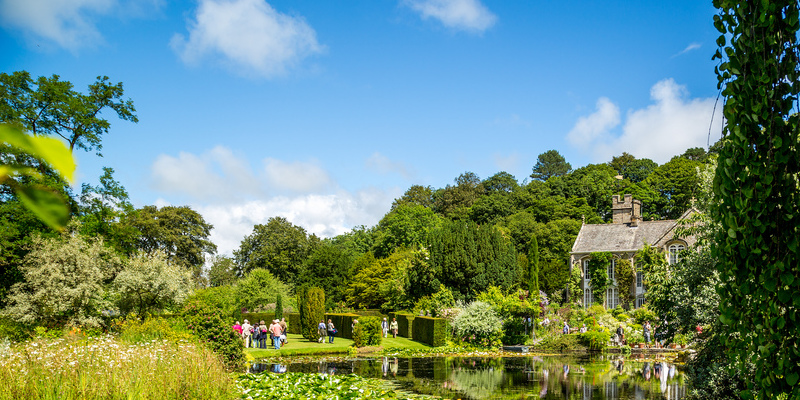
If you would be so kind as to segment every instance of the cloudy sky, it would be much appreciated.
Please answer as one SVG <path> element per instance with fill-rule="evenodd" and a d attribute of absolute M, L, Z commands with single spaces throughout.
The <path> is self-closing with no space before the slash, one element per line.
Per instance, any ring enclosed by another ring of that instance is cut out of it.
<path fill-rule="evenodd" d="M 715 52 L 712 2 L 690 0 L 633 2 L 625 1 L 354 0 L 341 2 L 312 0 L 0 0 L 0 72 L 29 71 L 34 77 L 58 74 L 82 91 L 101 74 L 124 84 L 125 94 L 134 101 L 140 122 L 136 125 L 106 114 L 113 126 L 104 140 L 103 158 L 90 153 L 77 153 L 79 182 L 96 183 L 103 166 L 112 167 L 136 205 L 190 205 L 215 226 L 212 238 L 223 253 L 230 253 L 254 225 L 280 215 L 320 236 L 330 237 L 360 225 L 373 226 L 388 210 L 392 200 L 414 184 L 444 187 L 462 172 L 471 171 L 484 178 L 505 170 L 523 181 L 530 173 L 538 154 L 556 148 L 575 167 L 608 160 L 624 151 L 662 163 L 691 147 L 705 147 L 719 138 L 719 117 L 712 118 L 717 92 L 711 56 Z"/>

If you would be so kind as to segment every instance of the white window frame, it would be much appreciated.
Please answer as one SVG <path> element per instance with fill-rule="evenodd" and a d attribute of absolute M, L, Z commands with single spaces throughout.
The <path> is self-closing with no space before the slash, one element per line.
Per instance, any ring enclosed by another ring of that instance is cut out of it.
<path fill-rule="evenodd" d="M 607 271 L 609 278 L 612 282 L 615 281 L 615 260 L 613 257 L 612 259 L 608 267 L 607 266 Z"/>
<path fill-rule="evenodd" d="M 679 243 L 674 243 L 668 246 L 668 264 L 671 265 L 677 264 L 680 260 L 680 252 L 685 250 L 687 248 L 683 244 Z"/>
<path fill-rule="evenodd" d="M 645 296 L 642 292 L 642 294 L 639 294 L 636 298 L 636 308 L 640 308 L 644 305 L 645 301 Z"/>
<path fill-rule="evenodd" d="M 644 277 L 643 272 L 637 271 L 636 274 L 636 287 L 639 288 L 643 288 L 644 284 Z"/>
<path fill-rule="evenodd" d="M 617 287 L 608 287 L 606 295 L 606 299 L 607 309 L 612 309 L 616 308 L 619 304 L 619 293 Z"/>

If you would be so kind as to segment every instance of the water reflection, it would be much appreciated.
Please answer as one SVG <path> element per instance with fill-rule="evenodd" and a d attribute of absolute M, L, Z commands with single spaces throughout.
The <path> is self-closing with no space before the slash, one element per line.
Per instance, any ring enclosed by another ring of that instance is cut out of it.
<path fill-rule="evenodd" d="M 682 373 L 673 364 L 618 357 L 606 356 L 577 358 L 560 356 L 544 357 L 523 357 L 491 358 L 477 357 L 442 357 L 406 358 L 390 357 L 334 360 L 322 358 L 318 361 L 286 364 L 255 364 L 252 371 L 324 373 L 333 375 L 354 373 L 362 376 L 394 380 L 404 388 L 413 392 L 436 395 L 446 398 L 479 399 L 585 399 L 630 400 L 658 399 L 677 400 L 683 398 L 686 392 Z"/>

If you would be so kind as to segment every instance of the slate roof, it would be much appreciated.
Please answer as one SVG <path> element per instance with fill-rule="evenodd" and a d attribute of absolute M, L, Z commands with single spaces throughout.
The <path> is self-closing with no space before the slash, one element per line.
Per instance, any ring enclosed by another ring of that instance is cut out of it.
<path fill-rule="evenodd" d="M 639 221 L 638 226 L 633 227 L 628 224 L 583 224 L 572 248 L 572 253 L 611 252 L 625 252 L 636 251 L 642 248 L 645 243 L 656 246 L 663 246 L 667 240 L 672 239 L 672 231 L 678 220 L 662 220 L 658 221 Z"/>

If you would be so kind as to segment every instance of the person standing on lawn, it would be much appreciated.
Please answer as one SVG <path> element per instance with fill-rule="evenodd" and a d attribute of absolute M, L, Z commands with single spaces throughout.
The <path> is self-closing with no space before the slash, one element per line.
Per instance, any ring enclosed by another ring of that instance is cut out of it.
<path fill-rule="evenodd" d="M 384 317 L 382 322 L 381 325 L 382 330 L 383 334 L 383 337 L 386 338 L 388 337 L 389 325 L 387 318 Z"/>
<path fill-rule="evenodd" d="M 267 349 L 266 341 L 269 331 L 269 330 L 267 326 L 263 320 L 261 320 L 257 330 L 259 331 L 258 340 L 259 348 L 263 349 Z"/>
<path fill-rule="evenodd" d="M 398 323 L 396 320 L 396 318 L 393 318 L 393 320 L 390 325 L 390 327 L 389 327 L 393 334 L 393 338 L 396 338 L 397 336 L 398 331 L 399 327 Z"/>
<path fill-rule="evenodd" d="M 281 330 L 280 341 L 281 339 L 281 346 L 287 342 L 288 334 L 288 326 L 285 320 L 285 318 L 282 318 L 279 323 Z"/>
<path fill-rule="evenodd" d="M 244 343 L 244 347 L 247 348 L 251 346 L 250 340 L 253 329 L 253 327 L 246 318 L 243 325 L 242 326 L 242 338 Z"/>
<path fill-rule="evenodd" d="M 318 335 L 319 337 L 318 342 L 323 344 L 327 335 L 327 327 L 324 321 L 325 320 L 321 320 L 318 326 Z"/>
<path fill-rule="evenodd" d="M 275 350 L 279 350 L 281 346 L 281 339 L 282 329 L 279 323 L 279 320 L 275 319 L 269 328 L 269 329 Z"/>
<path fill-rule="evenodd" d="M 327 328 L 327 332 L 329 340 L 329 344 L 334 342 L 334 338 L 336 331 L 336 329 L 331 319 L 328 319 Z"/>

